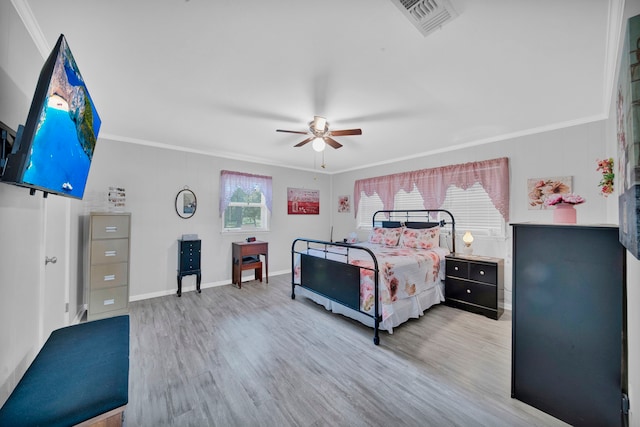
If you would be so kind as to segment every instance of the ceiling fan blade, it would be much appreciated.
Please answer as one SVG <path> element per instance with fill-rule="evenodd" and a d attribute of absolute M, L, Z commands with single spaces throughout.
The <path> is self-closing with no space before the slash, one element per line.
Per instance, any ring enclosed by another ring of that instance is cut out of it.
<path fill-rule="evenodd" d="M 342 144 L 341 144 L 335 140 L 330 137 L 325 137 L 323 138 L 325 142 L 325 143 L 329 145 L 335 149 L 342 147 Z"/>
<path fill-rule="evenodd" d="M 297 131 L 287 130 L 277 129 L 276 131 L 279 132 L 292 133 L 297 134 L 301 134 L 306 135 L 310 133 L 308 132 L 301 131 Z"/>
<path fill-rule="evenodd" d="M 296 147 L 300 147 L 313 140 L 314 138 L 315 137 L 312 137 L 308 138 L 293 146 Z"/>
<path fill-rule="evenodd" d="M 329 133 L 333 136 L 340 136 L 357 135 L 361 135 L 363 130 L 359 129 L 348 129 L 346 130 L 333 130 Z"/>

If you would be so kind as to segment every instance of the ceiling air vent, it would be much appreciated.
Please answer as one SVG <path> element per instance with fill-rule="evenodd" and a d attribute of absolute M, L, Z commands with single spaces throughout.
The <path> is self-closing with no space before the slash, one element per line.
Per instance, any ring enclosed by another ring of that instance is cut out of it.
<path fill-rule="evenodd" d="M 457 16 L 457 14 L 448 0 L 391 0 L 422 34 L 426 36 Z"/>

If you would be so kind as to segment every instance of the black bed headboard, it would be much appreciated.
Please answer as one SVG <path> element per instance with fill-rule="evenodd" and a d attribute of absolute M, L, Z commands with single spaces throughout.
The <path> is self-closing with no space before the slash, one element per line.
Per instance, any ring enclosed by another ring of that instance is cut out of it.
<path fill-rule="evenodd" d="M 446 229 L 450 229 L 452 246 L 451 250 L 455 253 L 455 218 L 451 212 L 443 209 L 430 209 L 428 210 L 383 210 L 377 211 L 373 214 L 372 221 L 373 227 L 394 228 L 404 226 L 408 228 L 420 229 L 431 228 L 436 226 L 440 226 Z"/>

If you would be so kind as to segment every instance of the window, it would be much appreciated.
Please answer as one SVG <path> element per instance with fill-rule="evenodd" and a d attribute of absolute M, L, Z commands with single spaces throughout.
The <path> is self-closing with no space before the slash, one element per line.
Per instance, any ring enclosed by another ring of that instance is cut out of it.
<path fill-rule="evenodd" d="M 506 225 L 509 219 L 509 159 L 504 157 L 499 158 L 407 172 L 357 180 L 354 184 L 354 199 L 358 227 L 371 227 L 371 215 L 378 210 L 394 210 L 423 209 L 424 206 L 449 210 L 455 216 L 457 229 L 474 231 L 481 235 L 504 236 Z"/>
<path fill-rule="evenodd" d="M 359 204 L 357 223 L 357 228 L 371 228 L 373 215 L 377 210 L 383 210 L 383 203 L 381 199 L 376 192 L 373 195 L 369 197 L 363 194 L 362 195 Z"/>
<path fill-rule="evenodd" d="M 223 231 L 269 231 L 269 214 L 271 210 L 271 177 L 227 171 L 222 171 L 220 189 L 220 211 Z"/>
<path fill-rule="evenodd" d="M 402 189 L 395 194 L 394 199 L 394 209 L 401 210 L 424 209 L 424 203 L 421 195 L 418 190 L 414 184 L 412 191 L 408 193 Z"/>
<path fill-rule="evenodd" d="M 477 235 L 500 236 L 505 236 L 505 222 L 502 216 L 493 204 L 487 193 L 480 184 L 477 183 L 465 190 L 452 185 L 448 187 L 444 203 L 440 208 L 450 211 L 455 218 L 457 231 L 462 232 L 468 230 Z M 383 209 L 383 202 L 376 193 L 369 197 L 362 192 L 359 205 L 357 222 L 359 228 L 370 228 L 372 224 L 372 217 L 375 212 Z M 393 209 L 399 210 L 408 209 L 424 209 L 422 197 L 414 185 L 413 190 L 408 193 L 403 190 L 398 191 L 395 195 Z"/>
<path fill-rule="evenodd" d="M 231 200 L 223 215 L 223 229 L 228 230 L 268 230 L 268 218 L 264 195 L 260 192 L 256 190 L 249 193 L 238 187 L 231 198 Z"/>
<path fill-rule="evenodd" d="M 506 224 L 500 212 L 496 209 L 484 188 L 478 182 L 465 190 L 455 186 L 450 186 L 447 190 L 445 201 L 441 208 L 450 211 L 454 216 L 456 223 L 456 230 L 461 233 L 467 231 L 471 231 L 474 235 L 505 236 Z"/>

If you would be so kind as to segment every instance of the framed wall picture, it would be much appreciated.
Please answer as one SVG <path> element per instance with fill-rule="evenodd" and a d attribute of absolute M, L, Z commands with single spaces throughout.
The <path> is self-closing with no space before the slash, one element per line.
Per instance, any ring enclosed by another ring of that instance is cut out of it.
<path fill-rule="evenodd" d="M 287 188 L 287 202 L 288 214 L 293 215 L 315 215 L 319 214 L 319 190 L 315 190 L 295 188 Z"/>
<path fill-rule="evenodd" d="M 617 146 L 618 156 L 616 178 L 616 183 L 619 193 L 619 241 L 639 260 L 640 258 L 640 120 L 640 60 L 640 15 L 628 19 L 622 53 L 616 99 L 617 121 Z"/>
<path fill-rule="evenodd" d="M 338 212 L 341 213 L 346 213 L 350 212 L 350 197 L 347 195 L 341 195 L 343 196 L 338 196 Z"/>
<path fill-rule="evenodd" d="M 528 207 L 529 210 L 540 210 L 547 209 L 545 202 L 546 198 L 554 194 L 564 194 L 572 192 L 572 176 L 560 176 L 556 177 L 536 178 L 529 178 L 527 181 Z"/>

